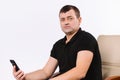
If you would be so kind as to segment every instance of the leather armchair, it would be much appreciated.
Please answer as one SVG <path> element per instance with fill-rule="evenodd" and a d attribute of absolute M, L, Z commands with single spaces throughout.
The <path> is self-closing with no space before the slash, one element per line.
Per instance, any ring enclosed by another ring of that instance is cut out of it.
<path fill-rule="evenodd" d="M 120 80 L 120 35 L 100 35 L 97 40 L 98 40 L 98 43 L 99 47 L 102 60 L 102 72 L 103 80 Z"/>

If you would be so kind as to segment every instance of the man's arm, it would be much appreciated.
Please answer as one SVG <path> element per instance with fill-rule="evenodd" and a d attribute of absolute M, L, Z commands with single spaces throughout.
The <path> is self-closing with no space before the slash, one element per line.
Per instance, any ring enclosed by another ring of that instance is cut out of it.
<path fill-rule="evenodd" d="M 76 67 L 75 67 L 68 71 L 63 74 L 60 75 L 54 78 L 50 79 L 51 80 L 79 80 L 85 77 L 90 65 L 93 58 L 93 53 L 92 52 L 87 50 L 82 50 L 84 51 L 79 51 L 77 55 Z"/>
<path fill-rule="evenodd" d="M 13 73 L 14 77 L 18 80 L 44 80 L 50 77 L 54 72 L 58 64 L 57 60 L 54 58 L 50 57 L 47 63 L 44 67 L 44 68 L 30 73 L 24 74 L 23 71 L 19 70 L 18 72 L 15 72 L 15 68 L 13 69 Z"/>

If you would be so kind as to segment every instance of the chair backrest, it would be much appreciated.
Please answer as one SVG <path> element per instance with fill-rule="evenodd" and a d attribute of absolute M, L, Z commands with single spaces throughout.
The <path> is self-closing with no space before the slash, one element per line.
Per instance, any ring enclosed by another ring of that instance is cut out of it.
<path fill-rule="evenodd" d="M 100 35 L 97 40 L 98 40 L 98 43 L 99 47 L 102 60 L 102 72 L 103 78 L 105 78 L 109 76 L 120 75 L 120 35 Z"/>

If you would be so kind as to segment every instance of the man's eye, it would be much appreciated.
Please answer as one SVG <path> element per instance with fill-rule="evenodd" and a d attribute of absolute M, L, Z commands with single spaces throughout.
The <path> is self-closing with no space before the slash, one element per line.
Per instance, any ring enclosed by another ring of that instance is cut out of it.
<path fill-rule="evenodd" d="M 70 20 L 74 19 L 72 18 L 72 17 L 68 19 Z"/>
<path fill-rule="evenodd" d="M 59 19 L 62 21 L 64 21 L 64 19 Z"/>

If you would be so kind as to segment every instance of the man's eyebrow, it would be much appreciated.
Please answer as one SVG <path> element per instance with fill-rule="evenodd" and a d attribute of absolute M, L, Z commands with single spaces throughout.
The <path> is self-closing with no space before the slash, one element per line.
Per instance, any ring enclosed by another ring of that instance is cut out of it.
<path fill-rule="evenodd" d="M 66 19 L 63 17 L 61 18 L 59 19 Z"/>

